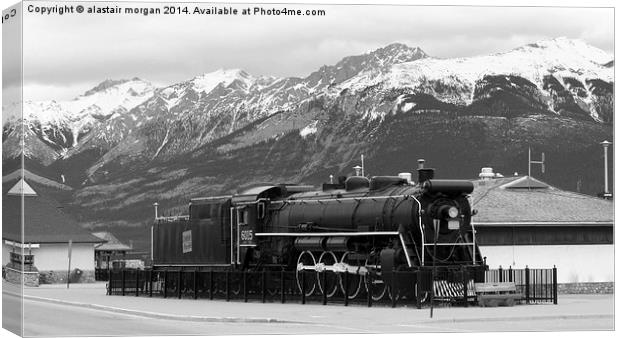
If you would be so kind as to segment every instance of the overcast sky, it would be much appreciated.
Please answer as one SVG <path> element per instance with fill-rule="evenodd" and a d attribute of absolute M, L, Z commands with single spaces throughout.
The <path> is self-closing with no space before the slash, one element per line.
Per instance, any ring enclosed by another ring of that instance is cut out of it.
<path fill-rule="evenodd" d="M 362 54 L 394 42 L 420 47 L 429 55 L 443 58 L 462 57 L 506 51 L 527 43 L 562 36 L 581 39 L 613 55 L 614 29 L 613 8 L 510 7 L 354 6 L 318 5 L 286 5 L 290 8 L 326 10 L 324 17 L 227 16 L 183 15 L 89 15 L 85 14 L 47 15 L 24 12 L 24 99 L 71 99 L 104 80 L 139 77 L 161 86 L 186 80 L 200 74 L 223 68 L 241 68 L 254 75 L 297 76 L 304 77 L 325 64 L 334 64 L 345 56 Z M 147 7 L 147 4 L 115 3 L 121 7 Z M 15 81 L 4 81 L 3 90 L 14 90 Z M 195 5 L 208 9 L 208 4 L 188 4 L 191 11 Z M 253 5 L 236 4 L 232 6 L 240 10 Z M 11 79 L 8 69 L 4 69 L 5 79 Z M 39 3 L 48 6 L 55 3 Z"/>

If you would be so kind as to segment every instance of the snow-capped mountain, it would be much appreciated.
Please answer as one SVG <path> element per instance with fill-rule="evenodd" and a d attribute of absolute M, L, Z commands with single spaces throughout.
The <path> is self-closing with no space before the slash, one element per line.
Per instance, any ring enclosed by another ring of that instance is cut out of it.
<path fill-rule="evenodd" d="M 228 194 L 249 185 L 267 182 L 319 184 L 330 176 L 348 175 L 364 153 L 367 174 L 385 175 L 414 170 L 417 158 L 425 158 L 441 178 L 473 178 L 486 165 L 505 173 L 526 171 L 527 150 L 546 153 L 546 173 L 535 176 L 563 189 L 595 194 L 602 182 L 599 172 L 601 140 L 613 138 L 613 56 L 578 40 L 561 38 L 539 42 L 496 54 L 454 59 L 429 58 L 422 50 L 395 43 L 362 55 L 346 57 L 334 65 L 323 66 L 307 76 L 283 78 L 253 75 L 240 69 L 212 71 L 159 89 L 140 79 L 104 82 L 71 101 L 26 102 L 24 109 L 24 125 L 17 118 L 3 125 L 3 169 L 10 173 L 19 166 L 20 142 L 24 139 L 27 169 L 40 176 L 61 180 L 73 188 L 69 209 L 89 225 L 144 225 L 152 215 L 151 204 L 156 201 L 167 208 L 185 206 L 190 197 Z M 17 109 L 10 105 L 2 109 Z"/>
<path fill-rule="evenodd" d="M 270 126 L 246 141 L 224 147 L 229 149 L 267 140 L 296 129 L 305 136 L 321 132 L 326 126 L 318 116 L 328 111 L 339 111 L 371 124 L 372 129 L 389 114 L 459 111 L 472 115 L 499 116 L 519 116 L 531 114 L 549 114 L 606 123 L 613 120 L 613 57 L 601 50 L 578 40 L 559 38 L 537 42 L 498 54 L 452 59 L 431 58 L 419 48 L 395 43 L 365 54 L 346 57 L 334 65 L 324 66 L 304 78 L 282 78 L 252 75 L 240 69 L 219 70 L 199 75 L 191 79 L 162 88 L 155 88 L 148 82 L 135 78 L 131 80 L 105 81 L 71 101 L 25 102 L 23 112 L 27 138 L 26 155 L 47 165 L 60 158 L 67 160 L 89 151 L 100 154 L 94 163 L 87 165 L 87 176 L 91 176 L 107 164 L 114 162 L 166 160 L 189 153 L 265 120 Z M 14 139 L 21 133 L 14 118 L 4 125 L 4 147 L 14 148 L 20 143 Z M 16 156 L 20 150 L 8 150 L 4 156 Z M 277 114 L 282 117 L 276 122 L 268 118 Z"/>
<path fill-rule="evenodd" d="M 21 130 L 17 127 L 22 123 L 28 132 L 38 136 L 40 140 L 51 148 L 51 159 L 49 155 L 45 163 L 65 153 L 70 149 L 78 147 L 82 138 L 101 123 L 115 118 L 124 114 L 153 95 L 155 89 L 150 83 L 137 78 L 129 80 L 106 80 L 72 100 L 66 101 L 27 101 L 23 103 L 22 117 L 19 112 L 11 111 L 19 108 L 18 104 L 3 108 L 9 117 L 5 122 L 4 129 L 5 138 L 11 137 L 11 130 Z M 26 142 L 26 149 L 30 146 L 32 142 Z"/>
<path fill-rule="evenodd" d="M 415 61 L 395 64 L 389 70 L 371 69 L 339 85 L 338 89 L 346 89 L 358 92 L 370 87 L 380 86 L 384 90 L 399 88 L 411 88 L 415 92 L 429 94 L 441 101 L 461 105 L 471 104 L 474 100 L 476 86 L 487 76 L 499 75 L 516 76 L 527 80 L 536 85 L 541 95 L 549 99 L 553 94 L 548 87 L 548 82 L 554 78 L 572 91 L 581 89 L 581 93 L 575 94 L 575 99 L 586 107 L 594 120 L 603 121 L 594 105 L 593 84 L 589 81 L 597 79 L 612 83 L 614 77 L 613 58 L 605 52 L 582 41 L 563 38 L 557 38 L 531 44 L 502 53 L 465 58 L 443 59 L 429 57 Z M 554 112 L 555 110 L 551 102 L 548 107 Z"/>
<path fill-rule="evenodd" d="M 139 155 L 148 160 L 167 158 L 192 151 L 212 141 L 234 132 L 258 120 L 282 111 L 292 111 L 311 100 L 328 92 L 337 82 L 346 80 L 366 70 L 378 68 L 386 68 L 396 63 L 410 61 L 427 56 L 418 48 L 411 48 L 401 44 L 393 44 L 366 54 L 348 57 L 333 66 L 325 66 L 305 78 L 280 78 L 265 76 L 254 76 L 240 69 L 220 70 L 200 75 L 186 81 L 155 90 L 152 96 L 134 108 L 127 114 L 102 122 L 89 136 L 85 136 L 81 146 L 68 151 L 67 156 L 72 156 L 88 149 L 106 148 L 107 153 L 103 160 L 88 171 L 93 172 L 106 162 L 122 157 Z"/>

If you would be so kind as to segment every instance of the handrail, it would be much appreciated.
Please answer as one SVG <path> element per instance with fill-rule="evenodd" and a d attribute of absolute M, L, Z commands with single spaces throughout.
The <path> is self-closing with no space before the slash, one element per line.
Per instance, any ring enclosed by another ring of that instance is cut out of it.
<path fill-rule="evenodd" d="M 345 197 L 341 198 L 309 199 L 292 199 L 273 201 L 269 202 L 272 204 L 281 204 L 306 203 L 315 202 L 318 204 L 331 201 L 335 201 L 339 202 L 344 201 L 356 201 L 367 200 L 386 199 L 407 198 L 415 196 L 406 194 L 408 195 L 388 195 L 382 196 L 360 197 Z"/>
<path fill-rule="evenodd" d="M 235 208 L 234 207 L 230 207 L 230 256 L 231 264 L 234 264 L 234 247 L 233 243 L 234 241 L 234 212 Z"/>
<path fill-rule="evenodd" d="M 355 232 L 350 232 L 283 232 L 275 233 L 277 232 L 270 233 L 272 232 L 255 233 L 254 235 L 257 237 L 266 237 L 270 236 L 279 237 L 309 237 L 332 236 L 390 236 L 394 236 L 400 234 L 396 231 L 370 232 Z"/>
<path fill-rule="evenodd" d="M 476 263 L 476 239 L 475 235 L 476 231 L 475 232 L 474 224 L 470 222 L 470 225 L 472 229 L 472 264 L 475 265 Z"/>
<path fill-rule="evenodd" d="M 422 249 L 422 255 L 420 265 L 424 267 L 425 257 L 424 255 L 425 251 L 425 235 L 421 216 L 422 212 L 421 202 L 413 195 L 409 195 L 417 202 L 419 208 L 418 209 L 418 215 L 420 231 L 421 235 Z"/>
<path fill-rule="evenodd" d="M 408 267 L 412 268 L 412 265 L 407 249 L 403 236 L 401 232 L 399 232 L 399 237 L 402 245 L 405 252 L 405 256 L 407 261 Z"/>

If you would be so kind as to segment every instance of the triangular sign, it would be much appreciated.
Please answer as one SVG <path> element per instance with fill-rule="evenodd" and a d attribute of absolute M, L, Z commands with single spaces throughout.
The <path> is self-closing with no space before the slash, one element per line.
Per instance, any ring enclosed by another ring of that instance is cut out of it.
<path fill-rule="evenodd" d="M 20 195 L 29 196 L 37 196 L 37 194 L 31 186 L 30 186 L 25 182 L 23 178 L 19 180 L 19 182 L 8 191 L 7 195 L 13 195 L 22 196 Z"/>

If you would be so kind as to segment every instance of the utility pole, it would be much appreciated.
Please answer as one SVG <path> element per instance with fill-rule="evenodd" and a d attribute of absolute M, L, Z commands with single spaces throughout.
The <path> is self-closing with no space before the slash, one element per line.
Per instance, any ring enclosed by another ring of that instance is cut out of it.
<path fill-rule="evenodd" d="M 613 143 L 606 140 L 602 142 L 599 144 L 603 145 L 604 153 L 604 185 L 605 183 L 603 198 L 607 199 L 611 199 L 612 195 L 609 191 L 608 184 L 608 148 Z"/>
<path fill-rule="evenodd" d="M 362 153 L 361 158 L 361 176 L 365 176 L 364 169 L 364 156 Z"/>
<path fill-rule="evenodd" d="M 70 279 L 71 262 L 72 250 L 72 240 L 70 239 L 68 243 L 68 262 L 67 281 L 67 289 L 69 289 Z"/>
<path fill-rule="evenodd" d="M 542 152 L 541 159 L 540 161 L 533 161 L 531 158 L 531 149 L 532 148 L 528 147 L 528 190 L 530 190 L 531 169 L 531 164 L 540 164 L 541 166 L 541 171 L 544 175 L 545 171 L 545 163 L 544 165 L 545 160 L 545 156 L 544 152 Z"/>
<path fill-rule="evenodd" d="M 531 149 L 532 148 L 528 147 L 528 176 L 532 177 L 531 176 L 531 164 L 541 164 L 541 171 L 544 175 L 545 171 L 545 163 L 544 165 L 545 159 L 545 155 L 543 151 L 542 153 L 541 160 L 539 161 L 532 161 L 531 158 Z"/>

